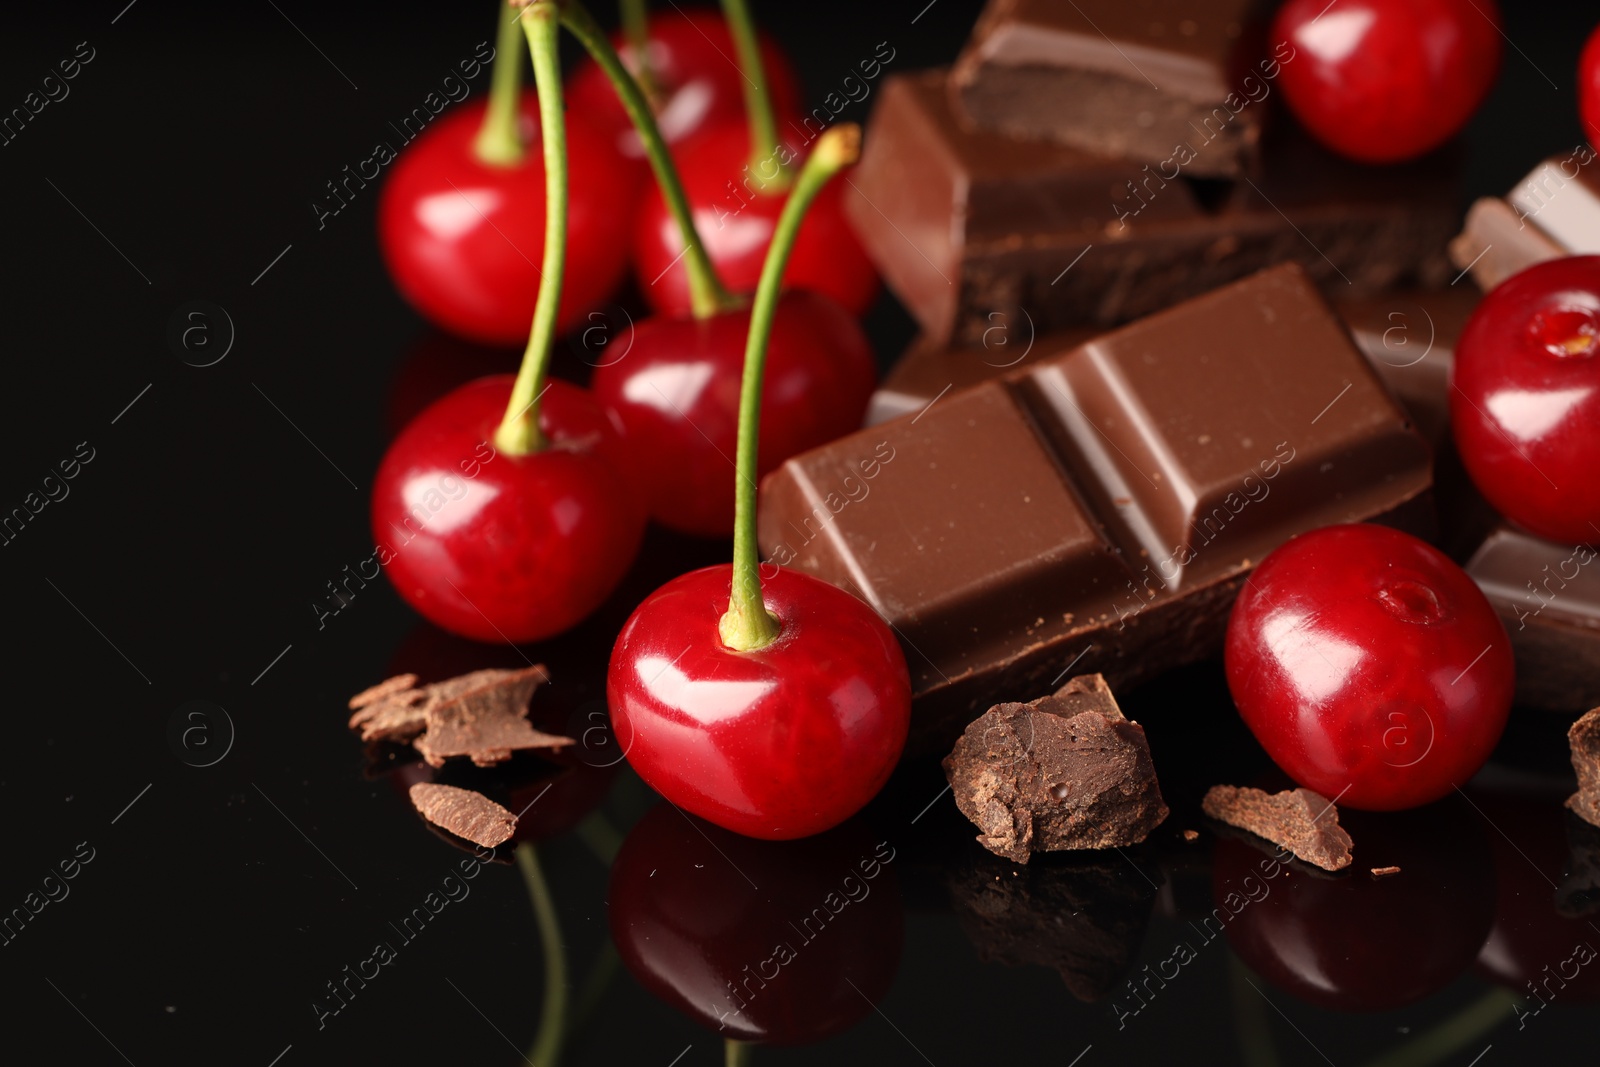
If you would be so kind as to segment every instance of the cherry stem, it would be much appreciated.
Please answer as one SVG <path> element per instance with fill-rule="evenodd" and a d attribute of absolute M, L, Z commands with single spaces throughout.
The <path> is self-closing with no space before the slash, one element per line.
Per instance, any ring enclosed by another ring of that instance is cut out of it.
<path fill-rule="evenodd" d="M 620 14 L 624 37 L 635 62 L 638 72 L 636 76 L 644 95 L 654 110 L 660 103 L 660 91 L 651 65 L 648 29 L 648 6 L 646 0 L 620 0 Z"/>
<path fill-rule="evenodd" d="M 736 459 L 736 508 L 730 606 L 718 625 L 723 644 L 737 651 L 753 651 L 770 643 L 779 633 L 779 625 L 765 607 L 761 591 L 756 524 L 757 485 L 756 480 L 761 396 L 768 344 L 781 291 L 784 272 L 803 219 L 816 196 L 836 173 L 855 162 L 859 155 L 861 130 L 857 124 L 844 123 L 824 131 L 799 173 L 776 225 L 753 301 L 741 386 Z"/>
<path fill-rule="evenodd" d="M 568 1002 L 566 957 L 552 895 L 533 846 L 522 842 L 515 850 L 517 863 L 533 907 L 544 957 L 544 988 L 539 1027 L 528 1057 L 531 1063 L 542 1065 L 557 1063 L 564 1040 Z"/>
<path fill-rule="evenodd" d="M 482 162 L 491 166 L 514 167 L 522 162 L 525 152 L 519 129 L 521 70 L 520 51 L 522 32 L 518 24 L 518 10 L 501 2 L 499 23 L 489 99 L 484 118 L 473 144 L 474 155 Z"/>
<path fill-rule="evenodd" d="M 622 102 L 643 144 L 665 201 L 677 224 L 685 248 L 684 261 L 687 269 L 692 311 L 695 318 L 706 319 L 719 311 L 736 307 L 739 301 L 725 289 L 713 266 L 697 231 L 679 175 L 639 84 L 626 68 L 607 37 L 580 2 L 562 0 L 561 22 L 581 43 L 606 74 Z"/>
<path fill-rule="evenodd" d="M 750 1067 L 754 1060 L 753 1053 L 754 1047 L 751 1043 L 729 1038 L 725 1040 L 725 1067 Z"/>
<path fill-rule="evenodd" d="M 743 89 L 750 131 L 750 157 L 749 166 L 758 185 L 770 191 L 778 191 L 788 186 L 788 174 L 777 159 L 778 135 L 759 38 L 745 0 L 722 0 L 722 8 L 733 38 L 744 84 Z"/>
<path fill-rule="evenodd" d="M 539 426 L 539 403 L 544 387 L 563 281 L 568 223 L 568 162 L 558 46 L 559 31 L 558 12 L 552 0 L 533 0 L 518 17 L 526 35 L 533 65 L 539 102 L 546 189 L 545 234 L 541 278 L 528 342 L 505 415 L 494 436 L 497 449 L 512 455 L 525 455 L 539 450 L 546 444 Z"/>

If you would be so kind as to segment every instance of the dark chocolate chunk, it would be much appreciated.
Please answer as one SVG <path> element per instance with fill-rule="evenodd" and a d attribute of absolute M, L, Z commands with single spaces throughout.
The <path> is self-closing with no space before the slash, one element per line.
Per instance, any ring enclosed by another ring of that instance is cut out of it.
<path fill-rule="evenodd" d="M 1351 838 L 1339 825 L 1337 810 L 1332 802 L 1312 790 L 1301 788 L 1270 794 L 1255 788 L 1218 785 L 1209 789 L 1202 801 L 1202 809 L 1209 817 L 1245 830 L 1289 850 L 1298 858 L 1330 871 L 1340 870 L 1352 863 Z"/>
<path fill-rule="evenodd" d="M 862 159 L 845 190 L 845 205 L 858 234 L 889 285 L 933 340 L 977 344 L 1007 332 L 1019 348 L 1026 337 L 1076 326 L 1124 323 L 1281 261 L 1296 261 L 1333 292 L 1361 296 L 1408 284 L 1441 285 L 1453 275 L 1443 249 L 1459 226 L 1452 150 L 1389 168 L 1364 167 L 1335 157 L 1288 123 L 1264 143 L 1261 174 L 1215 186 L 1123 159 L 1091 155 L 1051 142 L 1023 141 L 992 133 L 963 131 L 952 114 L 941 71 L 887 78 L 871 119 Z"/>
<path fill-rule="evenodd" d="M 1075 677 L 1055 693 L 1030 703 L 999 703 L 969 726 L 943 764 L 959 809 L 981 829 L 978 842 L 995 854 L 1026 864 L 1032 852 L 1119 847 L 1139 843 L 1167 816 L 1142 727 L 1124 718 L 1102 676 Z"/>
<path fill-rule="evenodd" d="M 758 529 L 766 558 L 831 582 L 862 598 L 894 627 L 907 653 L 917 705 L 912 750 L 947 746 L 965 723 L 1000 699 L 1049 692 L 1071 664 L 1122 685 L 1219 652 L 1231 601 L 1254 563 L 1296 533 L 1337 522 L 1383 521 L 1427 535 L 1433 522 L 1428 449 L 1299 267 L 1285 264 L 998 379 L 945 396 L 923 412 L 858 432 L 786 461 L 763 485 Z M 877 465 L 869 493 L 859 494 L 863 461 Z"/>
<path fill-rule="evenodd" d="M 1566 806 L 1591 824 L 1600 826 L 1600 706 L 1586 712 L 1575 721 L 1568 732 L 1572 764 L 1578 780 L 1578 791 L 1566 801 Z"/>
<path fill-rule="evenodd" d="M 1511 639 L 1516 663 L 1516 704 L 1572 714 L 1600 703 L 1600 561 L 1595 543 L 1566 544 L 1544 540 L 1503 522 L 1492 529 L 1464 566 L 1499 613 Z"/>
<path fill-rule="evenodd" d="M 1600 253 L 1600 165 L 1596 165 L 1596 153 L 1587 145 L 1580 145 L 1569 154 L 1549 157 L 1503 198 L 1486 198 L 1476 201 L 1469 210 L 1463 231 L 1448 246 L 1453 263 L 1463 271 L 1470 270 L 1476 283 L 1485 291 L 1534 263 L 1569 255 Z"/>
<path fill-rule="evenodd" d="M 1131 969 L 1143 940 L 1156 895 L 1155 886 L 1119 856 L 1109 860 L 1073 858 L 1069 863 L 1042 860 L 1023 869 L 986 854 L 976 853 L 969 863 L 947 874 L 947 885 L 957 918 L 981 960 L 1014 966 L 1037 965 L 1057 970 L 1073 996 L 1085 1002 L 1101 1000 Z"/>
<path fill-rule="evenodd" d="M 420 781 L 409 788 L 409 797 L 417 811 L 429 822 L 457 836 L 488 848 L 496 847 L 511 838 L 516 828 L 516 817 L 507 809 L 474 790 Z"/>
<path fill-rule="evenodd" d="M 1087 152 L 1157 164 L 1180 164 L 1193 175 L 1239 175 L 1252 157 L 1260 135 L 1266 100 L 1281 63 L 1254 54 L 1261 37 L 1252 25 L 1259 5 L 1253 0 L 1141 0 L 1079 0 L 990 0 L 952 74 L 951 90 L 962 112 L 977 126 L 1018 137 L 1049 137 Z"/>

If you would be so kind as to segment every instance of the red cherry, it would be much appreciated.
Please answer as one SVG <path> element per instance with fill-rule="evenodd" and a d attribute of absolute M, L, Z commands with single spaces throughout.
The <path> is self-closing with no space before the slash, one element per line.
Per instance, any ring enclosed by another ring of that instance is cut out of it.
<path fill-rule="evenodd" d="M 1600 145 L 1600 26 L 1597 26 L 1588 39 L 1580 57 L 1578 87 L 1580 114 L 1591 146 Z"/>
<path fill-rule="evenodd" d="M 1495 0 L 1343 0 L 1335 6 L 1324 0 L 1290 0 L 1278 12 L 1271 31 L 1274 55 L 1281 64 L 1280 82 L 1291 110 L 1319 140 L 1342 154 L 1363 162 L 1386 163 L 1412 158 L 1439 146 L 1462 129 L 1487 95 L 1498 73 L 1501 54 L 1500 19 Z"/>
<path fill-rule="evenodd" d="M 652 76 L 660 95 L 656 118 L 662 136 L 669 145 L 684 143 L 713 124 L 745 121 L 744 93 L 746 85 L 735 60 L 737 50 L 727 24 L 718 12 L 698 9 L 651 12 L 648 24 Z M 644 150 L 628 116 L 603 69 L 589 59 L 567 81 L 566 98 L 569 114 L 583 115 L 589 125 L 613 138 L 619 154 L 644 164 Z M 800 89 L 790 61 L 767 35 L 761 34 L 761 53 L 774 108 L 779 114 L 793 113 L 800 105 Z M 610 40 L 629 70 L 638 76 L 638 64 L 620 29 Z"/>
<path fill-rule="evenodd" d="M 607 898 L 612 938 L 625 965 L 648 991 L 692 1019 L 737 1040 L 784 1044 L 810 1043 L 846 1031 L 871 1013 L 891 987 L 901 954 L 903 917 L 893 846 L 875 841 L 857 820 L 802 842 L 753 841 L 659 804 L 632 829 L 614 860 Z"/>
<path fill-rule="evenodd" d="M 751 312 L 745 308 L 702 319 L 654 317 L 639 324 L 624 355 L 596 370 L 591 388 L 600 402 L 619 416 L 650 495 L 650 515 L 671 528 L 705 536 L 730 537 L 734 518 L 734 481 L 728 477 L 735 448 L 745 340 Z M 778 301 L 763 390 L 758 477 L 792 456 L 859 427 L 876 380 L 870 345 L 855 320 L 827 296 L 791 289 Z"/>
<path fill-rule="evenodd" d="M 498 452 L 492 441 L 509 402 L 513 377 L 505 375 L 480 379 L 450 393 L 422 412 L 391 445 L 381 464 L 373 490 L 372 527 L 384 569 L 401 596 L 424 617 L 454 633 L 485 642 L 528 642 L 559 633 L 591 613 L 620 581 L 638 551 L 645 520 L 629 475 L 622 441 L 613 423 L 587 392 L 557 380 L 550 381 L 539 406 L 539 424 L 550 445 L 521 457 Z"/>
<path fill-rule="evenodd" d="M 1494 610 L 1473 581 L 1441 552 L 1408 534 L 1374 524 L 1327 527 L 1297 536 L 1270 553 L 1247 579 L 1230 617 L 1224 649 L 1229 688 L 1244 720 L 1271 758 L 1296 781 L 1347 807 L 1386 810 L 1408 808 L 1440 798 L 1471 777 L 1486 760 L 1505 726 L 1514 685 L 1510 642 Z"/>
<path fill-rule="evenodd" d="M 1536 534 L 1559 541 L 1588 542 L 1600 536 L 1600 331 L 1600 256 L 1580 256 L 1542 262 L 1504 281 L 1484 298 L 1468 321 L 1457 346 L 1451 394 L 1451 417 L 1458 452 L 1477 487 L 1505 516 Z"/>
<path fill-rule="evenodd" d="M 732 292 L 753 292 L 787 194 L 754 191 L 754 180 L 743 172 L 750 159 L 750 132 L 741 121 L 708 128 L 691 147 L 674 153 L 694 222 L 718 275 Z M 844 216 L 841 181 L 823 188 L 803 223 L 783 276 L 785 286 L 823 292 L 855 316 L 865 312 L 877 296 L 878 275 Z M 660 313 L 682 317 L 691 311 L 689 284 L 680 233 L 658 188 L 652 186 L 645 194 L 635 223 L 633 254 L 639 284 L 651 306 Z"/>
<path fill-rule="evenodd" d="M 461 106 L 439 120 L 399 156 L 379 198 L 379 237 L 385 261 L 398 289 L 419 312 L 444 329 L 487 344 L 525 344 L 540 283 L 539 264 L 544 243 L 545 177 L 538 128 L 537 95 L 530 90 L 521 93 L 521 125 L 527 149 L 522 164 L 508 167 L 486 165 L 474 154 L 473 143 L 482 123 L 486 102 Z M 635 199 L 642 175 L 633 167 L 619 167 L 609 139 L 568 118 L 567 131 L 570 174 L 570 206 L 566 266 L 556 329 L 564 332 L 615 289 L 625 273 L 629 212 L 621 208 Z"/>
<path fill-rule="evenodd" d="M 768 839 L 800 838 L 834 827 L 864 806 L 888 780 L 903 747 L 909 727 L 909 678 L 901 650 L 888 626 L 867 605 L 833 586 L 793 570 L 763 566 L 762 597 L 782 629 L 775 641 L 755 651 L 736 651 L 723 644 L 718 624 L 730 601 L 730 566 L 700 568 L 668 582 L 644 601 L 624 625 L 612 653 L 606 690 L 616 732 L 639 776 L 672 803 L 741 834 Z"/>
<path fill-rule="evenodd" d="M 1336 877 L 1289 866 L 1261 848 L 1230 837 L 1218 841 L 1214 856 L 1212 918 L 1203 921 L 1203 935 L 1214 938 L 1219 924 L 1239 958 L 1274 985 L 1309 1003 L 1337 1011 L 1386 1011 L 1416 1002 L 1447 986 L 1471 966 L 1493 920 L 1494 870 L 1481 821 L 1465 804 L 1456 799 L 1401 814 L 1374 815 L 1357 812 L 1341 816 L 1355 843 L 1354 867 Z M 1398 864 L 1399 874 L 1374 879 L 1369 868 Z"/>

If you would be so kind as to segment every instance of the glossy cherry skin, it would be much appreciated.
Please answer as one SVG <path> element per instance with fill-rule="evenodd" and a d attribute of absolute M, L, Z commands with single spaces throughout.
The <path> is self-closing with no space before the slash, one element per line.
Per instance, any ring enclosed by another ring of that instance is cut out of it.
<path fill-rule="evenodd" d="M 397 287 L 416 310 L 443 329 L 485 344 L 520 344 L 527 340 L 539 287 L 545 216 L 545 176 L 538 131 L 537 95 L 528 90 L 521 96 L 522 130 L 528 150 L 522 163 L 508 168 L 481 163 L 472 148 L 487 102 L 464 104 L 439 119 L 398 156 L 379 200 L 379 238 L 384 260 Z M 642 176 L 633 168 L 620 165 L 608 138 L 569 118 L 567 129 L 570 180 L 569 238 L 557 330 L 565 331 L 614 290 L 626 272 L 629 212 L 625 207 L 636 199 Z"/>
<path fill-rule="evenodd" d="M 753 293 L 787 193 L 757 192 L 745 187 L 744 169 L 750 158 L 749 130 L 741 123 L 724 123 L 706 130 L 691 147 L 674 152 L 696 227 L 723 283 L 734 292 Z M 866 312 L 878 292 L 878 276 L 845 216 L 842 199 L 850 185 L 844 179 L 826 185 L 812 205 L 800 229 L 784 275 L 784 285 L 826 294 L 855 316 Z M 633 237 L 633 253 L 637 280 L 649 304 L 660 313 L 681 316 L 691 311 L 688 281 L 679 231 L 658 189 L 651 187 L 641 201 Z M 803 157 L 796 154 L 793 165 L 797 167 Z"/>
<path fill-rule="evenodd" d="M 619 582 L 636 555 L 643 534 L 644 516 L 615 425 L 586 391 L 552 379 L 540 403 L 540 426 L 551 445 L 530 455 L 515 456 L 498 452 L 492 439 L 508 405 L 513 376 L 487 377 L 461 387 L 424 410 L 392 443 L 379 468 L 372 495 L 372 533 L 380 547 L 379 560 L 399 594 L 424 617 L 452 633 L 486 642 L 529 642 L 564 631 L 594 610 Z"/>
<path fill-rule="evenodd" d="M 1300 535 L 1268 554 L 1247 580 L 1232 611 L 1226 636 L 1225 663 L 1230 690 L 1245 722 L 1271 758 L 1297 782 L 1351 808 L 1394 810 L 1420 805 L 1446 795 L 1480 769 L 1502 733 L 1510 706 L 1514 676 L 1510 643 L 1501 622 L 1476 584 L 1442 553 L 1408 534 L 1375 525 L 1331 526 Z"/>
<path fill-rule="evenodd" d="M 1478 955 L 1477 971 L 1528 999 L 1523 1011 L 1538 1011 L 1542 1002 L 1592 1003 L 1600 999 L 1600 962 L 1591 958 L 1597 944 L 1590 916 L 1563 913 L 1557 908 L 1558 889 L 1569 866 L 1569 832 L 1600 834 L 1562 806 L 1571 785 L 1541 792 L 1515 792 L 1474 788 L 1468 793 L 1491 829 L 1487 836 L 1494 856 L 1497 891 L 1494 924 Z"/>
<path fill-rule="evenodd" d="M 1444 143 L 1462 129 L 1487 95 L 1497 75 L 1501 57 L 1499 14 L 1495 0 L 1342 0 L 1335 8 L 1324 0 L 1289 0 L 1278 12 L 1271 31 L 1274 54 L 1282 65 L 1279 81 L 1292 112 L 1324 144 L 1346 156 L 1368 163 L 1388 163 L 1416 157 Z"/>
<path fill-rule="evenodd" d="M 1458 452 L 1479 491 L 1509 519 L 1543 537 L 1566 542 L 1590 542 L 1600 537 L 1600 256 L 1578 256 L 1539 263 L 1505 280 L 1485 297 L 1468 321 L 1457 346 L 1451 388 L 1451 419 Z"/>
<path fill-rule="evenodd" d="M 1450 984 L 1471 967 L 1494 916 L 1494 871 L 1481 820 L 1457 797 L 1400 814 L 1341 813 L 1341 819 L 1354 841 L 1354 864 L 1336 876 L 1278 858 L 1272 847 L 1228 837 L 1218 841 L 1213 860 L 1213 913 L 1195 925 L 1214 938 L 1219 925 L 1241 960 L 1275 986 L 1319 1007 L 1346 1012 L 1391 1010 L 1422 999 Z M 1373 879 L 1370 868 L 1399 865 L 1399 874 Z"/>
<path fill-rule="evenodd" d="M 892 983 L 901 954 L 903 915 L 893 844 L 873 837 L 857 819 L 803 842 L 753 841 L 659 803 L 632 829 L 614 860 L 607 898 L 612 938 L 626 967 L 648 991 L 693 1020 L 734 1039 L 788 1045 L 811 1043 L 845 1031 L 871 1014 Z"/>
<path fill-rule="evenodd" d="M 1578 74 L 1578 90 L 1580 115 L 1591 146 L 1600 145 L 1600 25 L 1596 26 L 1585 44 L 1580 60 Z"/>
<path fill-rule="evenodd" d="M 656 114 L 657 126 L 668 145 L 685 144 L 713 124 L 745 121 L 744 81 L 736 61 L 737 51 L 726 23 L 718 12 L 700 9 L 651 10 L 648 25 L 653 76 L 661 95 Z M 589 126 L 613 139 L 618 154 L 644 167 L 644 150 L 629 118 L 603 69 L 588 59 L 566 80 L 565 95 L 569 114 L 582 114 Z M 798 109 L 802 97 L 790 60 L 766 34 L 760 34 L 763 65 L 776 114 L 789 114 Z M 637 75 L 638 69 L 632 50 L 620 30 L 611 37 L 626 67 Z"/>
<path fill-rule="evenodd" d="M 903 749 L 909 725 L 910 684 L 903 653 L 888 626 L 868 606 L 838 588 L 799 572 L 769 565 L 762 566 L 764 602 L 781 625 L 780 637 L 761 650 L 737 653 L 722 643 L 717 624 L 728 606 L 732 568 L 726 565 L 701 568 L 666 583 L 637 608 L 617 636 L 608 671 L 607 695 L 617 735 L 639 777 L 672 803 L 737 833 L 765 839 L 797 839 L 834 827 L 861 809 L 885 784 Z"/>
<path fill-rule="evenodd" d="M 739 397 L 750 312 L 746 307 L 705 319 L 653 317 L 638 324 L 626 353 L 596 370 L 591 387 L 599 401 L 619 417 L 648 493 L 651 517 L 674 529 L 704 536 L 731 537 L 735 486 L 729 463 L 736 450 Z M 854 319 L 827 296 L 791 289 L 782 295 L 776 309 L 764 380 L 758 467 L 761 476 L 792 456 L 859 428 L 877 376 L 869 342 Z"/>

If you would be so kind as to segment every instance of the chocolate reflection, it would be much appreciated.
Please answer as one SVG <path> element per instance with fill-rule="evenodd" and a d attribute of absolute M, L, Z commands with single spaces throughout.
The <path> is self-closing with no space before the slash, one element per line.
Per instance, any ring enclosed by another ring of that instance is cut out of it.
<path fill-rule="evenodd" d="M 826 833 L 797 841 L 763 841 L 738 836 L 661 802 L 633 828 L 614 861 L 609 894 L 611 935 L 627 968 L 653 995 L 727 1038 L 782 1044 L 807 1044 L 845 1031 L 863 1019 L 887 992 L 898 966 L 903 936 L 902 902 L 893 843 L 875 838 L 861 820 L 852 820 Z"/>
<path fill-rule="evenodd" d="M 1040 856 L 1024 867 L 974 849 L 966 849 L 968 861 L 946 873 L 946 883 L 960 924 L 982 960 L 1014 966 L 1035 965 L 1057 970 L 1072 995 L 1085 1002 L 1103 999 L 1131 969 L 1143 939 L 1158 890 L 1121 856 Z"/>

